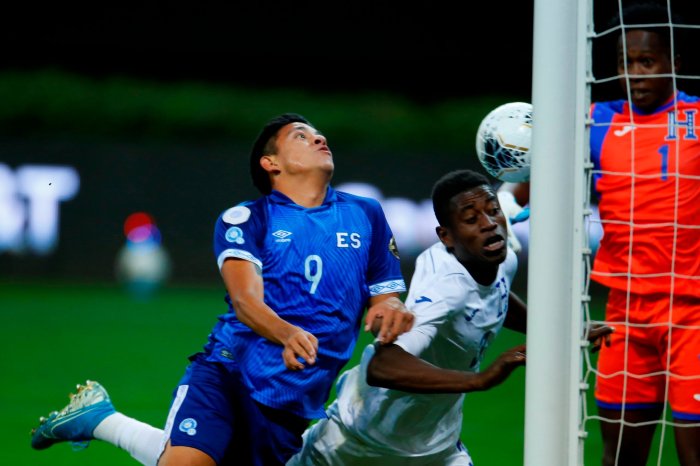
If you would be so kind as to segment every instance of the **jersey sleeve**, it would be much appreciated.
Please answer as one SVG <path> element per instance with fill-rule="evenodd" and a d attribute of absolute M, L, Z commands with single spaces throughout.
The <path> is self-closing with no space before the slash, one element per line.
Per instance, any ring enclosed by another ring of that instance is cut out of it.
<path fill-rule="evenodd" d="M 406 351 L 418 357 L 430 346 L 432 341 L 436 338 L 442 327 L 448 322 L 452 310 L 458 307 L 457 302 L 459 299 L 456 297 L 451 298 L 432 293 L 428 296 L 423 294 L 411 303 L 407 303 L 408 306 L 415 315 L 415 321 L 411 330 L 399 336 L 395 343 Z"/>
<path fill-rule="evenodd" d="M 624 101 L 618 100 L 619 101 L 592 103 L 590 109 L 590 114 L 593 121 L 589 137 L 590 159 L 594 166 L 593 184 L 595 188 L 602 175 L 601 170 L 601 154 L 603 144 L 608 133 L 612 128 L 612 121 L 616 114 L 623 112 Z"/>
<path fill-rule="evenodd" d="M 367 210 L 372 226 L 372 241 L 370 249 L 369 264 L 367 274 L 367 282 L 371 296 L 375 296 L 393 292 L 401 293 L 406 291 L 405 282 L 403 278 L 400 266 L 399 252 L 392 232 L 379 203 L 373 200 L 368 200 L 368 206 Z"/>
<path fill-rule="evenodd" d="M 224 211 L 217 219 L 214 231 L 214 251 L 218 266 L 220 271 L 227 258 L 236 258 L 252 262 L 261 268 L 263 267 L 262 246 L 262 240 L 264 236 L 264 219 L 260 209 L 256 209 L 249 205 L 242 204 Z"/>
<path fill-rule="evenodd" d="M 450 274 L 441 276 L 434 275 L 430 276 L 416 287 L 412 282 L 411 292 L 406 301 L 406 305 L 415 315 L 415 321 L 411 330 L 399 336 L 395 343 L 406 351 L 418 357 L 430 346 L 432 341 L 449 320 L 454 310 L 462 308 L 466 299 L 467 287 L 464 274 Z"/>

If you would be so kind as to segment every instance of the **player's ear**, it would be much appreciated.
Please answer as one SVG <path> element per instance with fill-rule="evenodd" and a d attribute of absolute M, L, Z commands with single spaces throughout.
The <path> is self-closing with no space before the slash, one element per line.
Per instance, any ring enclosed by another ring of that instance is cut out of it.
<path fill-rule="evenodd" d="M 448 248 L 452 248 L 454 244 L 453 240 L 452 235 L 449 229 L 442 226 L 436 226 L 436 232 L 438 237 L 443 244 Z"/>
<path fill-rule="evenodd" d="M 278 173 L 280 172 L 275 155 L 263 155 L 260 160 L 260 164 L 263 169 L 269 173 Z"/>

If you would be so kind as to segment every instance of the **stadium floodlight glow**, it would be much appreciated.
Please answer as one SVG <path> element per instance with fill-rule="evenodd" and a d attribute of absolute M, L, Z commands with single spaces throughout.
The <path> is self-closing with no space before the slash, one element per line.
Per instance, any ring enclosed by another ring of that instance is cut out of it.
<path fill-rule="evenodd" d="M 23 239 L 24 215 L 24 205 L 17 196 L 17 185 L 13 171 L 6 164 L 0 164 L 0 220 L 0 251 L 5 250 L 19 251 L 22 247 Z"/>
<path fill-rule="evenodd" d="M 79 190 L 80 180 L 77 171 L 69 166 L 27 165 L 19 166 L 14 173 L 7 165 L 0 164 L 0 216 L 3 220 L 0 224 L 0 251 L 9 250 L 20 252 L 25 249 L 38 254 L 47 254 L 55 248 L 58 240 L 59 212 L 59 203 L 73 198 Z"/>
<path fill-rule="evenodd" d="M 39 253 L 47 253 L 53 249 L 57 241 L 59 220 L 59 202 L 71 199 L 77 193 L 79 186 L 79 178 L 76 171 L 71 167 L 36 165 L 28 165 L 17 168 L 17 178 L 19 191 L 28 199 L 28 221 L 27 241 L 31 249 Z"/>

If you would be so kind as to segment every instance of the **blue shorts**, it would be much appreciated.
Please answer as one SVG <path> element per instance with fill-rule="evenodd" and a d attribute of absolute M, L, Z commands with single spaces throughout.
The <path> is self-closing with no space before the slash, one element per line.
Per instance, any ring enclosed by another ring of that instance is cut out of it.
<path fill-rule="evenodd" d="M 265 406 L 252 399 L 247 388 L 243 384 L 241 375 L 235 363 L 228 364 L 209 362 L 200 357 L 194 357 L 175 391 L 165 428 L 165 441 L 170 440 L 172 446 L 185 446 L 197 449 L 212 457 L 219 466 L 228 465 L 284 465 L 290 457 L 301 449 L 303 432 L 309 424 L 308 420 L 287 412 Z"/>

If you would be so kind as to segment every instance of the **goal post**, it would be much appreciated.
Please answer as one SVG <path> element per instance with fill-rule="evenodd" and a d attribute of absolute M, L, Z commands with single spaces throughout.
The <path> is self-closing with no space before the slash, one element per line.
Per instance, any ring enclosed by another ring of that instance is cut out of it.
<path fill-rule="evenodd" d="M 583 307 L 586 300 L 584 282 L 586 268 L 584 258 L 588 248 L 584 217 L 587 212 L 585 165 L 588 159 L 585 120 L 590 99 L 586 84 L 590 46 L 588 40 L 591 11 L 590 0 L 534 0 L 534 19 L 532 99 L 533 107 L 533 135 L 530 195 L 531 212 L 528 263 L 528 315 L 524 461 L 526 466 L 575 466 L 583 459 L 580 427 L 581 407 L 580 401 L 582 360 L 581 344 Z"/>

